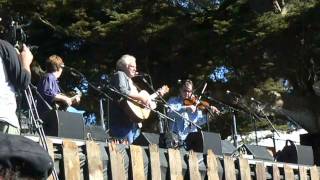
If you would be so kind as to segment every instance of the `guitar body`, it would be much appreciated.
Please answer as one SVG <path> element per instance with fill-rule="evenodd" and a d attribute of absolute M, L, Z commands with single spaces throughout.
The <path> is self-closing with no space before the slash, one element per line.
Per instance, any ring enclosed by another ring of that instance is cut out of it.
<path fill-rule="evenodd" d="M 146 91 L 144 90 L 140 91 L 139 94 L 143 96 L 150 97 L 151 100 L 150 107 L 146 107 L 140 102 L 131 100 L 127 100 L 125 101 L 123 106 L 126 113 L 130 118 L 131 121 L 138 123 L 144 121 L 144 120 L 149 118 L 151 111 L 157 107 L 156 102 L 154 101 L 157 96 L 158 98 L 158 92 L 155 93 L 151 95 Z M 162 91 L 162 94 L 164 94 L 168 92 L 169 90 L 170 89 L 166 86 L 164 86 L 158 91 Z"/>
<path fill-rule="evenodd" d="M 58 102 L 55 102 L 55 108 L 53 109 L 64 111 L 66 111 L 69 106 L 67 106 L 69 105 L 61 102 L 56 101 Z"/>
<path fill-rule="evenodd" d="M 70 106 L 69 105 L 65 103 L 60 101 L 56 101 L 54 105 L 55 105 L 55 108 L 56 110 L 67 111 L 67 110 Z M 72 102 L 76 100 L 76 98 L 80 98 L 82 95 L 81 91 L 77 89 L 75 89 L 76 91 L 72 97 L 70 97 L 72 101 Z M 62 95 L 67 96 L 65 95 L 61 93 Z"/>
<path fill-rule="evenodd" d="M 146 119 L 150 116 L 151 111 L 150 109 L 145 107 L 139 102 L 131 100 L 126 100 L 124 103 L 124 109 L 127 114 L 130 118 L 130 120 L 137 123 L 141 122 Z M 149 93 L 143 90 L 139 92 L 139 94 L 143 94 L 145 96 L 150 96 Z"/>

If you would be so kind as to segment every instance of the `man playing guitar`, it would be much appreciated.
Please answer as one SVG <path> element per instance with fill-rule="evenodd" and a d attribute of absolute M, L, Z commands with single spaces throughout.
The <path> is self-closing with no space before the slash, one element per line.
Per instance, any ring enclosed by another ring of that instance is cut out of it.
<path fill-rule="evenodd" d="M 131 78 L 136 75 L 136 60 L 134 56 L 128 55 L 123 55 L 117 62 L 116 66 L 117 70 L 113 75 L 111 79 L 110 85 L 119 93 L 114 93 L 114 98 L 110 106 L 110 135 L 115 142 L 118 143 L 130 144 L 133 142 L 134 138 L 138 136 L 138 123 L 134 115 L 128 115 L 126 108 L 123 104 L 127 104 L 127 100 L 132 102 L 136 102 L 145 107 L 150 108 L 152 104 L 152 100 L 150 95 L 144 91 L 139 92 L 137 88 L 134 84 Z M 163 95 L 163 91 L 159 91 L 158 93 L 161 97 Z"/>
<path fill-rule="evenodd" d="M 63 104 L 66 106 L 71 106 L 72 104 L 79 103 L 80 99 L 80 96 L 69 97 L 61 93 L 61 90 L 58 83 L 58 79 L 59 79 L 63 71 L 64 64 L 62 58 L 56 55 L 51 55 L 46 61 L 46 72 L 47 72 L 44 76 L 39 82 L 37 86 L 37 88 L 39 92 L 46 102 L 40 99 L 38 99 L 37 104 L 38 111 L 41 118 L 43 118 L 46 113 L 50 110 L 49 106 L 54 107 L 55 107 L 55 103 L 60 102 L 58 103 Z"/>

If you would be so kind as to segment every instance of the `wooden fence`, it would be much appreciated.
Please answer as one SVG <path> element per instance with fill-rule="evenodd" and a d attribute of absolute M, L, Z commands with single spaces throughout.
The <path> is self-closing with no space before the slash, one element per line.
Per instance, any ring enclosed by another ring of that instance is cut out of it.
<path fill-rule="evenodd" d="M 186 152 L 173 149 L 162 149 L 155 145 L 151 145 L 148 147 L 144 147 L 133 145 L 126 147 L 119 145 L 102 143 L 98 143 L 93 141 L 76 141 L 68 139 L 52 139 L 48 138 L 49 153 L 55 160 L 55 167 L 60 179 L 73 180 L 80 180 L 84 179 L 97 180 L 108 179 L 121 180 L 130 179 L 137 180 L 152 179 L 156 180 L 165 179 L 171 179 L 180 180 L 185 179 L 198 180 L 202 179 L 215 180 L 221 179 L 230 180 L 237 180 L 235 179 L 246 180 L 255 179 L 260 180 L 271 179 L 278 180 L 282 179 L 289 180 L 293 180 L 297 179 L 304 180 L 319 180 L 319 168 L 316 166 L 305 166 L 294 164 L 279 163 L 267 161 L 251 160 L 243 158 L 234 158 L 229 156 L 217 157 L 210 149 L 207 154 L 190 152 Z M 54 179 L 50 176 L 49 179 Z"/>

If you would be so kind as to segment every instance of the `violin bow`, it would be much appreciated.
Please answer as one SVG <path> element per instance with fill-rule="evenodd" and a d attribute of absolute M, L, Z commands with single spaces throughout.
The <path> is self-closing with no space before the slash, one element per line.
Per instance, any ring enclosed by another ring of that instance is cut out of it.
<path fill-rule="evenodd" d="M 204 86 L 201 92 L 198 100 L 200 101 L 203 93 L 204 93 L 205 90 L 207 86 L 207 81 L 204 85 Z"/>

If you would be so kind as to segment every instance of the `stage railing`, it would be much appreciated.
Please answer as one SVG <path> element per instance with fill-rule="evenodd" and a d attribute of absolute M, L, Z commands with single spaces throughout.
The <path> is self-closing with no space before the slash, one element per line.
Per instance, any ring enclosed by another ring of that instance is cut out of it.
<path fill-rule="evenodd" d="M 217 156 L 209 149 L 207 154 L 168 149 L 158 148 L 157 144 L 146 147 L 133 145 L 127 146 L 111 144 L 102 142 L 86 141 L 48 137 L 47 141 L 50 154 L 55 160 L 56 168 L 60 178 L 70 180 L 88 179 L 92 180 L 113 179 L 121 180 L 130 179 L 138 180 L 149 179 L 176 179 L 180 180 L 185 179 L 197 180 L 204 179 L 215 180 L 219 179 L 232 180 L 247 180 L 254 179 L 261 180 L 272 179 L 276 180 L 279 179 L 292 180 L 296 179 L 307 180 L 319 180 L 319 167 L 258 160 L 250 160 L 241 157 Z M 37 137 L 27 137 L 36 141 Z"/>

